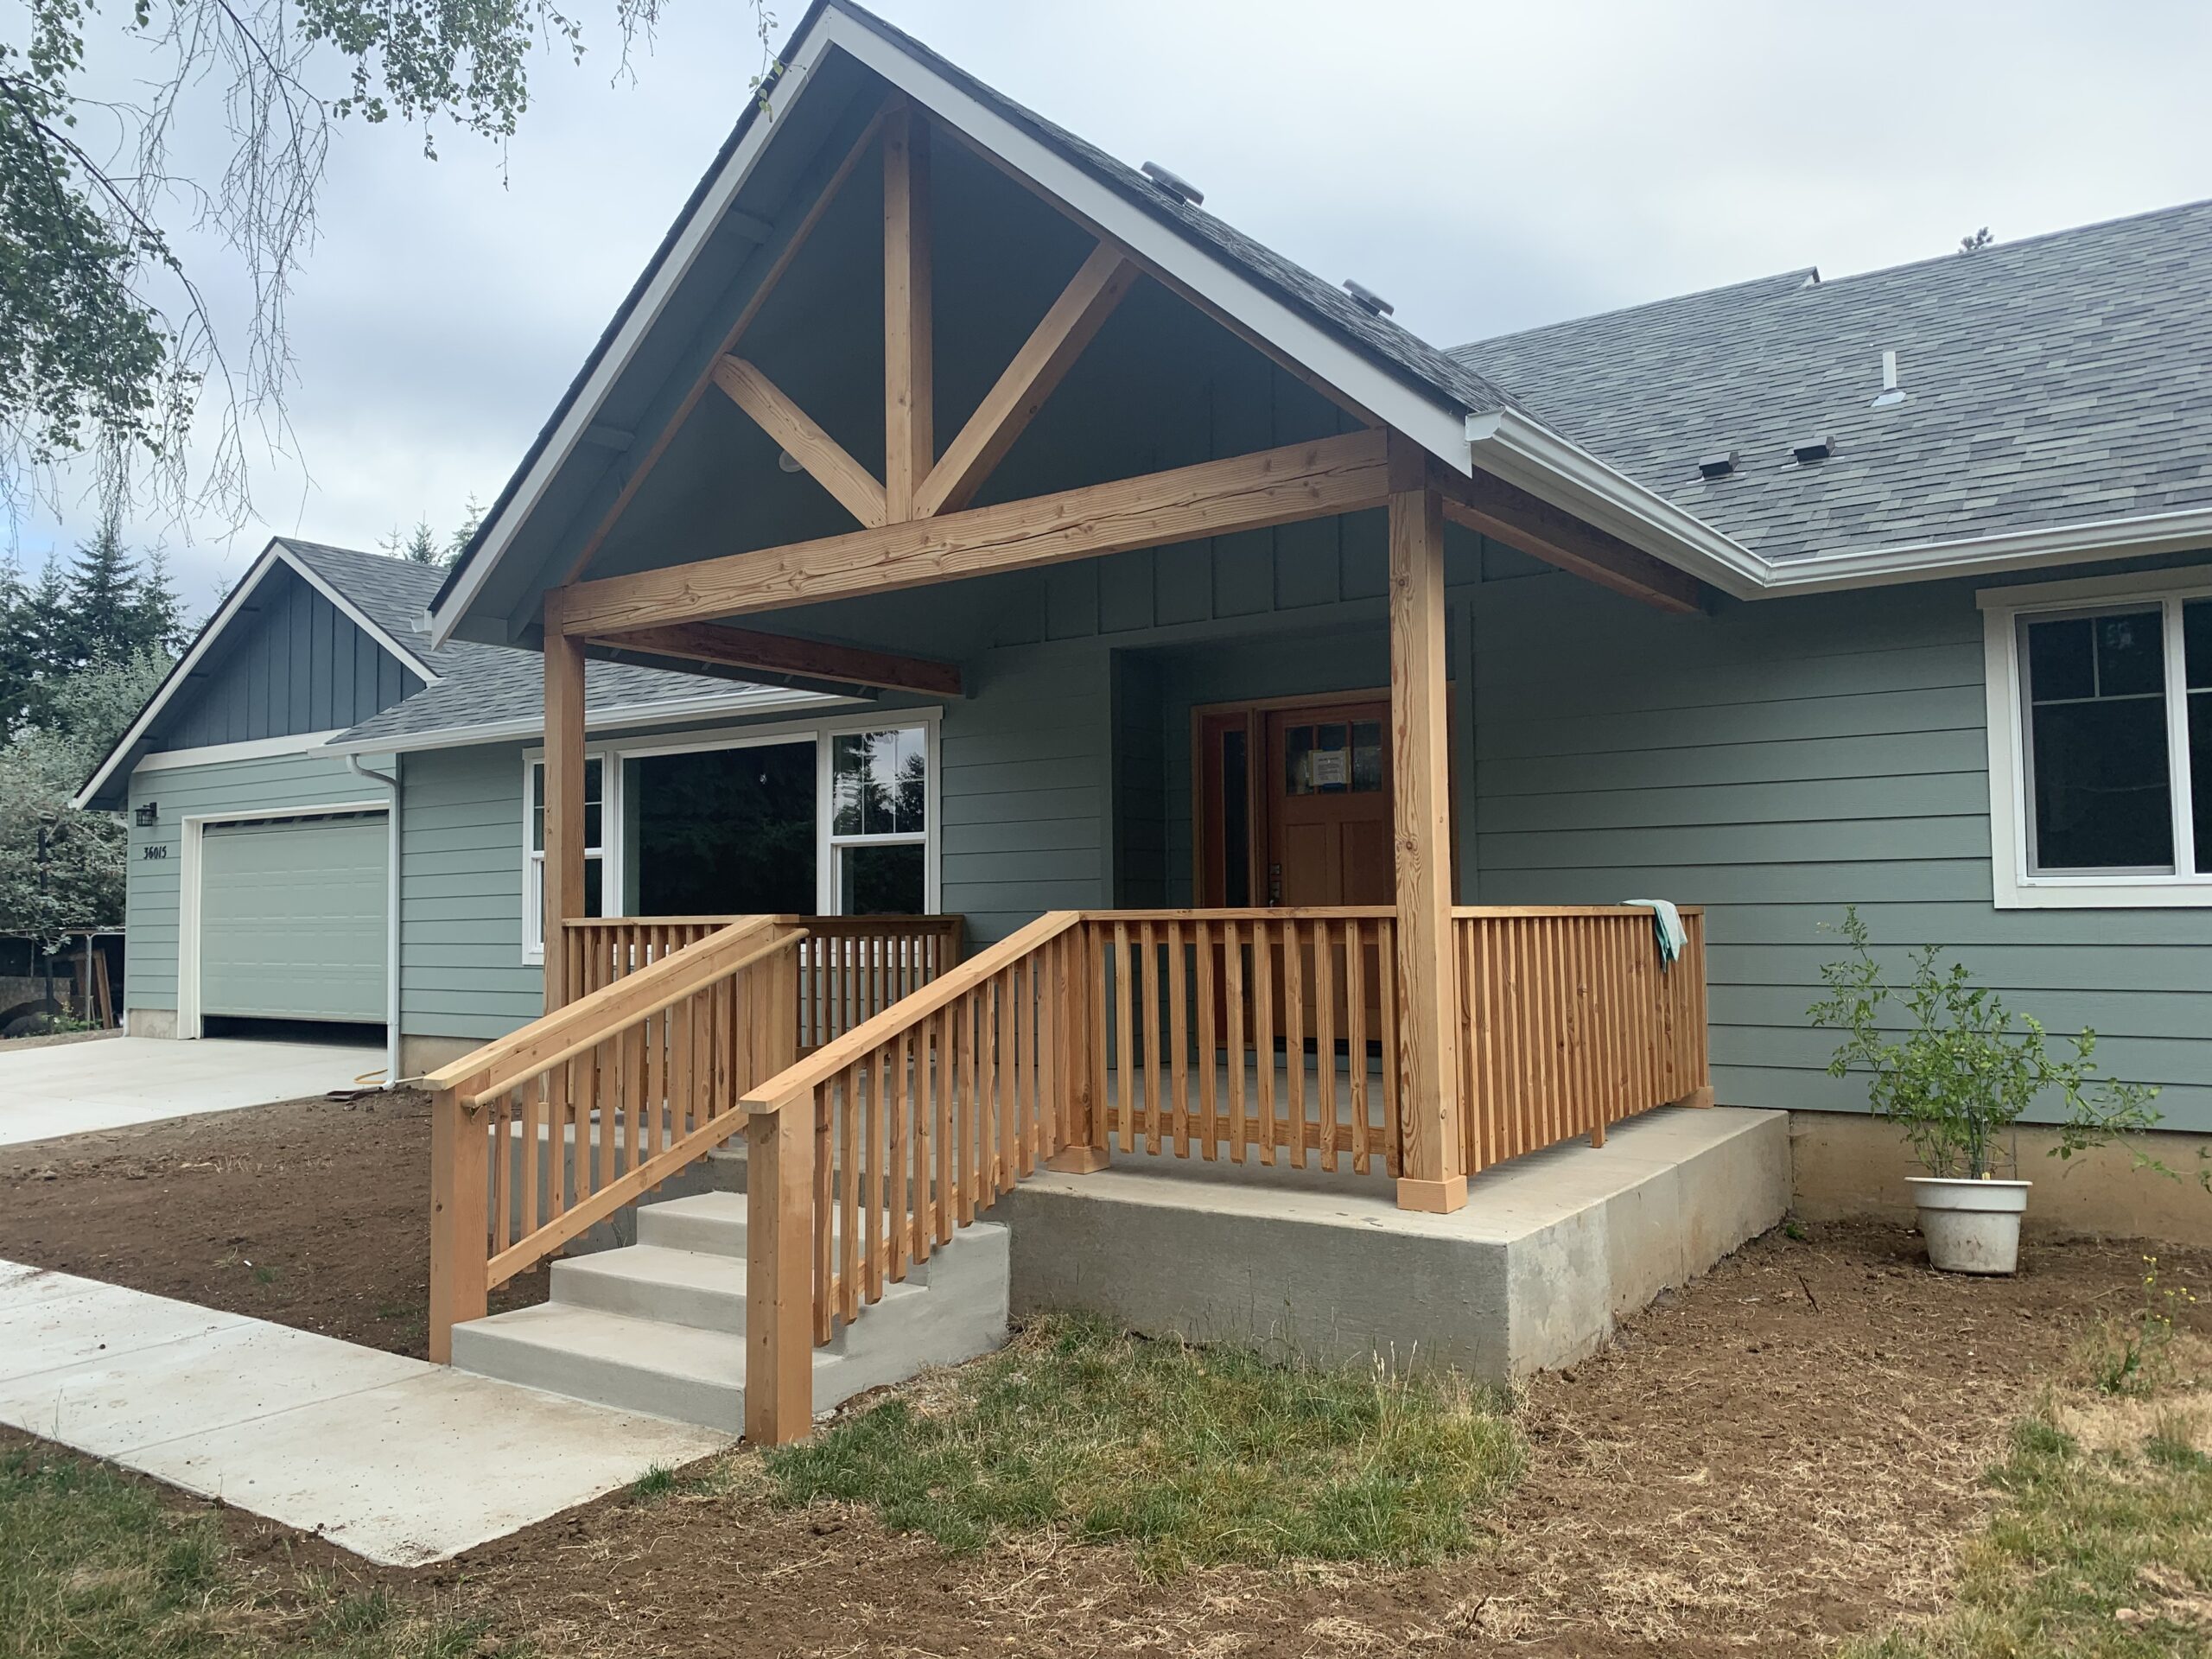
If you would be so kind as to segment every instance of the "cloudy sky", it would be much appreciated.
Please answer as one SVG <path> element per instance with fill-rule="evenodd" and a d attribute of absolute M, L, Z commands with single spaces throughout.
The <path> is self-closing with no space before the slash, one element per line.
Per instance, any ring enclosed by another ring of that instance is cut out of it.
<path fill-rule="evenodd" d="M 1945 254 L 1980 225 L 2003 241 L 2212 195 L 2212 9 L 2197 3 L 1777 5 L 1670 0 L 1130 0 L 1081 7 L 1027 0 L 879 0 L 882 13 L 987 80 L 1133 162 L 1157 159 L 1204 188 L 1209 207 L 1332 280 L 1353 276 L 1396 302 L 1398 320 L 1440 345 L 1809 264 L 1828 276 Z M 498 491 L 740 110 L 759 50 L 743 0 L 667 0 L 669 22 L 631 79 L 611 84 L 612 53 L 540 60 L 523 132 L 505 152 L 449 135 L 428 162 L 414 134 L 355 126 L 342 134 L 328 177 L 321 237 L 290 310 L 299 381 L 289 401 L 299 454 L 255 459 L 256 522 L 229 539 L 146 524 L 137 534 L 166 543 L 189 605 L 203 612 L 274 532 L 367 547 L 421 518 L 443 531 Z M 76 504 L 15 530 L 24 564 L 73 544 L 87 517 Z M 201 249 L 197 273 L 219 299 L 236 292 L 217 253 Z M 580 10 L 609 45 L 601 7 Z"/>

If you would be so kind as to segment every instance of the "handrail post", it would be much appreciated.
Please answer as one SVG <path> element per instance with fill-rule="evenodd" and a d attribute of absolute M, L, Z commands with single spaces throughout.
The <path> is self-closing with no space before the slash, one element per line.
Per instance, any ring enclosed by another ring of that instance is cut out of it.
<path fill-rule="evenodd" d="M 1095 1096 L 1094 998 L 1100 994 L 1096 980 L 1097 948 L 1091 924 L 1087 919 L 1076 925 L 1057 942 L 1055 995 L 1058 999 L 1058 1027 L 1063 1052 L 1059 1072 L 1064 1098 L 1058 1104 L 1063 1128 L 1059 1147 L 1047 1159 L 1047 1167 L 1055 1173 L 1084 1174 L 1105 1168 L 1109 1161 L 1102 1104 Z"/>
<path fill-rule="evenodd" d="M 460 1089 L 442 1088 L 432 1097 L 431 1154 L 433 1166 L 429 1298 L 429 1357 L 436 1363 L 451 1363 L 453 1326 L 485 1316 L 487 1310 L 489 1122 L 460 1105 Z M 483 1079 L 470 1079 L 469 1093 Z"/>
<path fill-rule="evenodd" d="M 743 1433 L 755 1445 L 779 1445 L 805 1438 L 812 1427 L 813 1095 L 810 1090 L 798 1098 L 766 1106 L 747 1102 L 747 1357 Z"/>

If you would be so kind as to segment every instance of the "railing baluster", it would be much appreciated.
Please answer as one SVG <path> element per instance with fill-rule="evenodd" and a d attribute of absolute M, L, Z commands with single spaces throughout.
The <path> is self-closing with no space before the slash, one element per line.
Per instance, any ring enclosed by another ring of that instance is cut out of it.
<path fill-rule="evenodd" d="M 1172 1113 L 1170 1132 L 1173 1151 L 1179 1160 L 1190 1157 L 1189 1077 L 1188 1073 L 1189 1031 L 1183 936 L 1180 924 L 1172 919 L 1167 925 L 1166 940 L 1167 1021 L 1163 1040 L 1167 1044 Z"/>
<path fill-rule="evenodd" d="M 1217 1041 L 1213 945 L 1211 925 L 1203 918 L 1192 924 L 1197 1037 L 1195 1061 L 1198 1072 L 1200 1144 L 1201 1159 L 1209 1162 L 1216 1159 L 1220 1132 L 1217 1065 Z"/>
<path fill-rule="evenodd" d="M 1344 993 L 1347 1034 L 1347 1092 L 1349 1099 L 1353 1169 L 1358 1174 L 1368 1174 L 1371 1166 L 1372 1138 L 1368 1077 L 1365 950 L 1366 923 L 1355 918 L 1345 923 Z"/>
<path fill-rule="evenodd" d="M 1335 1023 L 1334 924 L 1325 919 L 1313 924 L 1314 950 L 1313 988 L 1316 1029 L 1317 1092 L 1321 1166 L 1332 1173 L 1338 1168 L 1338 1111 L 1335 1064 Z"/>
<path fill-rule="evenodd" d="M 1237 923 L 1232 920 L 1224 924 L 1224 971 L 1226 982 L 1227 1057 L 1227 1079 L 1231 1133 L 1231 1161 L 1241 1165 L 1245 1161 L 1248 1132 L 1245 1054 L 1249 1046 L 1244 995 L 1243 948 Z"/>
<path fill-rule="evenodd" d="M 1278 1129 L 1274 1020 L 1274 957 L 1277 925 L 1264 918 L 1253 924 L 1253 1008 L 1255 1027 L 1255 1046 L 1257 1062 L 1260 1114 L 1259 1154 L 1262 1164 L 1274 1164 Z"/>

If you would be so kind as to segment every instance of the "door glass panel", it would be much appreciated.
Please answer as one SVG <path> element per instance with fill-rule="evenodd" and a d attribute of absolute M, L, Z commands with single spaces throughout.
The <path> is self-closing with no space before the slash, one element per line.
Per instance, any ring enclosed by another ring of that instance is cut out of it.
<path fill-rule="evenodd" d="M 1351 783 L 1351 758 L 1347 727 L 1341 723 L 1325 723 L 1318 727 L 1314 749 L 1309 762 L 1314 793 L 1338 793 L 1349 791 Z"/>
<path fill-rule="evenodd" d="M 1226 906 L 1241 908 L 1250 906 L 1249 808 L 1249 768 L 1246 733 L 1234 729 L 1223 734 L 1220 777 L 1224 847 L 1224 901 Z"/>
<path fill-rule="evenodd" d="M 1313 793 L 1311 761 L 1314 743 L 1314 728 L 1310 725 L 1287 727 L 1286 733 L 1286 765 L 1283 792 L 1290 797 Z"/>
<path fill-rule="evenodd" d="M 1351 728 L 1352 758 L 1351 769 L 1351 788 L 1354 792 L 1378 792 L 1383 788 L 1383 770 L 1381 721 L 1363 721 L 1354 723 Z"/>

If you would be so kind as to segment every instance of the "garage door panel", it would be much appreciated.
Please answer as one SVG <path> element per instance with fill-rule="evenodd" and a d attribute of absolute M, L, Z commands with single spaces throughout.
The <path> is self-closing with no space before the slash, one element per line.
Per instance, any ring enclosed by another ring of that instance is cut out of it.
<path fill-rule="evenodd" d="M 207 827 L 200 855 L 200 1003 L 202 1015 L 382 1022 L 386 1016 L 388 885 L 386 823 L 383 816 Z"/>

